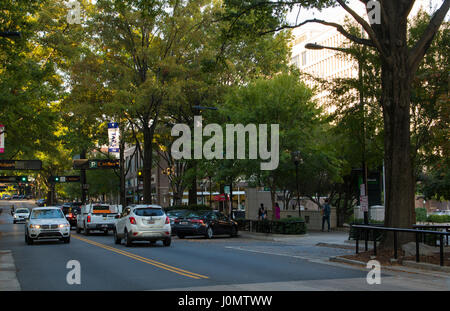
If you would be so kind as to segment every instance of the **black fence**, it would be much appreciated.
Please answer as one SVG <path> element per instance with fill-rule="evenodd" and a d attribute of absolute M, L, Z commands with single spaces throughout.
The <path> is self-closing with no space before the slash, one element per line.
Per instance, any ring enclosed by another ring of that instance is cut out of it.
<path fill-rule="evenodd" d="M 440 231 L 450 232 L 450 225 L 413 225 L 413 228 L 421 230 L 425 230 Z M 422 241 L 427 242 L 429 243 L 426 243 L 435 246 L 437 245 L 437 241 L 436 236 L 431 236 L 433 237 L 432 239 L 428 238 L 427 240 L 426 235 L 422 235 Z M 449 235 L 446 235 L 446 245 L 449 245 Z"/>
<path fill-rule="evenodd" d="M 293 221 L 285 220 L 278 221 L 264 220 L 259 220 L 237 219 L 239 231 L 244 231 L 262 233 L 285 234 L 306 234 L 306 225 L 304 221 L 300 220 L 291 220 Z"/>
<path fill-rule="evenodd" d="M 416 252 L 416 262 L 420 262 L 419 244 L 421 240 L 425 240 L 425 235 L 430 235 L 439 236 L 440 256 L 440 265 L 443 266 L 444 264 L 444 236 L 446 236 L 448 242 L 448 235 L 450 235 L 450 232 L 446 231 L 442 231 L 424 230 L 427 228 L 418 229 L 414 229 L 392 228 L 376 226 L 360 225 L 352 225 L 352 228 L 356 229 L 356 253 L 360 252 L 359 251 L 359 239 L 365 239 L 365 250 L 368 251 L 368 241 L 369 233 L 372 232 L 373 250 L 375 257 L 377 253 L 377 232 L 393 232 L 394 238 L 394 258 L 398 260 L 398 233 L 411 233 L 415 234 Z"/>

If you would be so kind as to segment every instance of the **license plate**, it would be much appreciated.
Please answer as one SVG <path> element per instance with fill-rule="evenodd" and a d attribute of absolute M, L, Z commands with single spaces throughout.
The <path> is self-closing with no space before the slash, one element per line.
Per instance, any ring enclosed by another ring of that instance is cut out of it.
<path fill-rule="evenodd" d="M 147 224 L 153 224 L 156 222 L 153 220 L 147 220 Z"/>
<path fill-rule="evenodd" d="M 102 225 L 103 228 L 107 228 L 109 226 L 107 225 Z"/>
<path fill-rule="evenodd" d="M 190 223 L 188 222 L 182 222 L 179 224 L 184 225 L 188 225 Z"/>

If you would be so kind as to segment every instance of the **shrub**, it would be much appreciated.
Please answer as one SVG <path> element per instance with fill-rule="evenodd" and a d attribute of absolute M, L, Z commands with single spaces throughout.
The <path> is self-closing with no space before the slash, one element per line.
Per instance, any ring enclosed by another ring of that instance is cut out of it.
<path fill-rule="evenodd" d="M 176 210 L 191 210 L 195 211 L 206 210 L 210 210 L 209 206 L 205 205 L 197 204 L 193 204 L 191 205 L 174 205 L 169 207 L 165 207 L 164 209 L 167 213 L 167 211 Z"/>
<path fill-rule="evenodd" d="M 419 222 L 423 222 L 427 221 L 427 212 L 426 208 L 417 208 L 415 209 L 416 213 L 416 221 Z"/>
<path fill-rule="evenodd" d="M 239 230 L 244 231 L 249 231 L 263 233 L 286 234 L 305 234 L 307 229 L 303 218 L 286 218 L 278 220 L 273 221 L 267 220 L 253 220 L 237 219 L 238 225 Z"/>
<path fill-rule="evenodd" d="M 427 217 L 426 221 L 430 222 L 439 223 L 449 223 L 450 221 L 450 215 L 431 215 Z"/>

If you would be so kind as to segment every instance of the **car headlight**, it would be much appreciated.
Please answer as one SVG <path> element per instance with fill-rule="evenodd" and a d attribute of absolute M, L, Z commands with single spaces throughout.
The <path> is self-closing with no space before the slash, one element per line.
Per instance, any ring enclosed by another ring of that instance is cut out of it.
<path fill-rule="evenodd" d="M 30 224 L 30 228 L 39 229 L 40 227 L 40 225 L 36 225 Z"/>
<path fill-rule="evenodd" d="M 59 228 L 62 228 L 69 227 L 69 224 L 61 224 L 60 223 Z"/>
<path fill-rule="evenodd" d="M 17 216 L 18 215 L 14 214 L 14 218 L 17 218 Z"/>

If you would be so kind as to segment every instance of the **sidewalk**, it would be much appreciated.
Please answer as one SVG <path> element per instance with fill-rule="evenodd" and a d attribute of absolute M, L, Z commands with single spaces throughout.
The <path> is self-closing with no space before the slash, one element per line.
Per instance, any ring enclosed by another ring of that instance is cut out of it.
<path fill-rule="evenodd" d="M 285 245 L 289 244 L 293 245 L 311 247 L 320 247 L 351 250 L 354 254 L 356 247 L 356 241 L 352 240 L 348 240 L 349 233 L 340 231 L 330 232 L 319 232 L 315 231 L 302 235 L 292 235 L 270 234 L 240 231 L 238 236 L 245 238 L 266 241 L 278 242 Z M 438 265 L 423 263 L 418 263 L 406 260 L 402 266 L 395 266 L 383 267 L 390 270 L 407 272 L 412 273 L 428 273 L 433 272 L 444 273 L 449 273 L 450 271 L 449 267 L 441 267 Z M 367 263 L 343 258 L 339 255 L 336 256 L 328 256 L 327 261 L 344 264 L 365 267 Z M 359 250 L 364 252 L 365 248 L 364 241 L 360 239 Z M 373 250 L 373 242 L 369 240 L 368 245 L 368 251 Z"/>
<path fill-rule="evenodd" d="M 245 238 L 268 241 L 280 242 L 304 245 L 313 246 L 320 246 L 339 247 L 351 249 L 351 248 L 355 249 L 355 241 L 349 239 L 348 241 L 349 233 L 344 231 L 333 231 L 329 232 L 311 231 L 306 234 L 302 235 L 294 235 L 272 234 L 260 233 L 243 231 L 239 231 L 239 236 Z M 364 248 L 364 242 L 360 243 L 360 248 Z M 369 247 L 371 247 L 371 243 L 369 243 Z"/>
<path fill-rule="evenodd" d="M 16 272 L 16 268 L 12 254 L 11 250 L 0 250 L 0 291 L 20 291 L 21 289 L 20 285 L 17 278 Z M 9 208 L 0 207 L 0 224 L 5 223 L 5 218 L 12 217 L 5 211 L 9 212 Z M 2 234 L 0 231 L 0 239 L 2 239 Z"/>
<path fill-rule="evenodd" d="M 20 285 L 17 279 L 15 263 L 12 254 L 10 250 L 0 250 L 0 291 L 20 291 L 21 289 Z"/>

